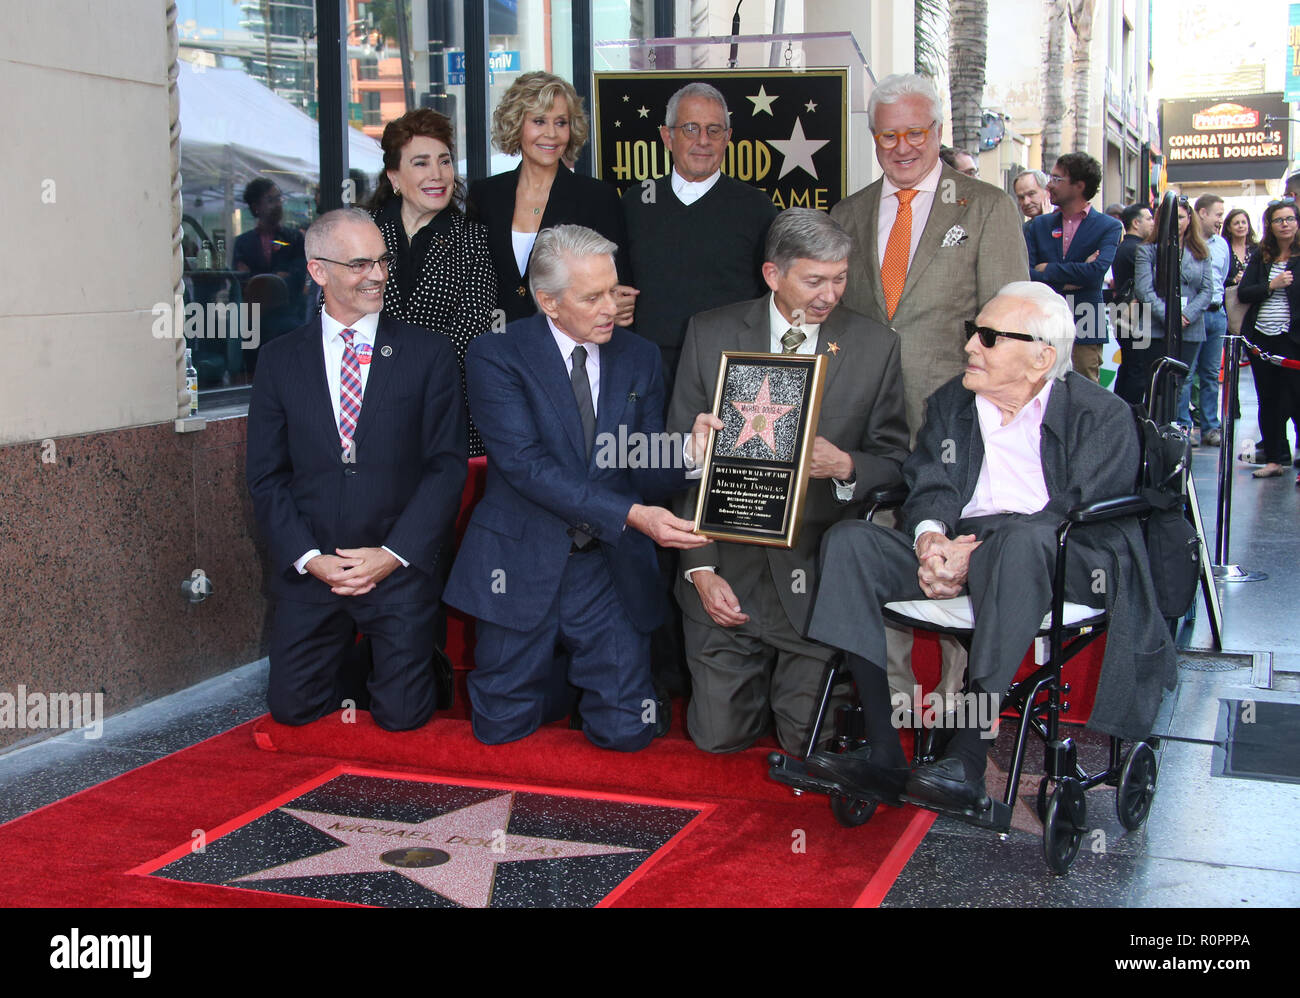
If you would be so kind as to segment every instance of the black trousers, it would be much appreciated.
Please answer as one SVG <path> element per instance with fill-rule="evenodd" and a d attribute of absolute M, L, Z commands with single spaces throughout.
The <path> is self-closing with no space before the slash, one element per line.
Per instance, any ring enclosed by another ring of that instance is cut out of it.
<path fill-rule="evenodd" d="M 1300 425 L 1300 371 L 1287 369 L 1263 361 L 1251 354 L 1251 369 L 1256 389 L 1261 446 L 1267 461 L 1284 464 L 1284 455 L 1289 452 L 1286 425 L 1289 419 L 1296 419 Z M 1264 352 L 1300 360 L 1300 347 L 1286 335 L 1272 336 L 1256 336 L 1255 341 Z"/>
<path fill-rule="evenodd" d="M 268 701 L 273 719 L 292 726 L 309 723 L 339 709 L 340 674 L 358 627 L 370 638 L 375 663 L 366 685 L 371 697 L 370 711 L 376 723 L 387 730 L 406 730 L 422 726 L 434 712 L 436 697 L 432 663 L 436 603 L 381 605 L 362 603 L 349 596 L 327 603 L 303 603 L 280 599 L 273 610 L 269 644 L 270 670 Z"/>
<path fill-rule="evenodd" d="M 974 534 L 982 543 L 971 554 L 966 592 L 971 596 L 975 616 L 967 679 L 988 691 L 1005 691 L 1050 608 L 1052 577 L 1056 551 L 1055 522 L 1019 514 L 1002 514 L 959 521 L 958 534 Z M 892 601 L 926 599 L 917 580 L 918 561 L 908 538 L 900 532 L 864 521 L 846 521 L 831 527 L 823 541 L 819 588 L 807 636 L 858 656 L 873 667 L 886 668 L 884 604 Z M 1068 601 L 1103 607 L 1107 586 L 1118 583 L 1107 578 L 1107 557 L 1072 538 L 1068 548 L 1066 583 Z"/>

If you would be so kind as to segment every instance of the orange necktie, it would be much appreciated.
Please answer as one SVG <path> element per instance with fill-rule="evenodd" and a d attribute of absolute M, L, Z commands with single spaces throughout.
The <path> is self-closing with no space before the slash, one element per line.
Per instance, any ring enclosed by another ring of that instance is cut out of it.
<path fill-rule="evenodd" d="M 892 319 L 896 310 L 906 282 L 912 230 L 911 200 L 919 193 L 916 189 L 901 189 L 897 192 L 898 210 L 888 238 L 881 268 L 881 279 L 885 296 L 887 317 Z"/>

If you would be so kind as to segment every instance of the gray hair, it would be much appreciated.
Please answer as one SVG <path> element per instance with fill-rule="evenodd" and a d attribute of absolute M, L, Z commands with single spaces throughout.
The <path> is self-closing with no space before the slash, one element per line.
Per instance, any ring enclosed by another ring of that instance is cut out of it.
<path fill-rule="evenodd" d="M 1021 177 L 1028 175 L 1033 177 L 1041 190 L 1048 190 L 1048 177 L 1043 171 L 1035 169 L 1023 170 L 1015 176 L 1012 181 L 1012 189 Z"/>
<path fill-rule="evenodd" d="M 1075 337 L 1075 323 L 1068 302 L 1046 284 L 1030 281 L 1011 282 L 1001 288 L 995 298 L 1013 298 L 1029 306 L 1025 311 L 1024 328 L 1009 332 L 1024 332 L 1055 348 L 1056 360 L 1047 377 L 1063 380 L 1072 367 L 1072 349 Z"/>
<path fill-rule="evenodd" d="M 699 82 L 692 82 L 679 89 L 670 98 L 667 105 L 665 124 L 669 127 L 677 126 L 677 115 L 680 102 L 687 98 L 704 98 L 718 103 L 722 107 L 726 128 L 730 128 L 730 116 L 725 99 L 720 91 L 707 83 Z"/>
<path fill-rule="evenodd" d="M 342 224 L 366 224 L 377 227 L 369 213 L 362 209 L 354 207 L 347 207 L 329 211 L 317 218 L 306 231 L 304 238 L 304 252 L 307 259 L 314 259 L 329 255 L 331 251 L 328 247 L 333 244 L 336 230 Z"/>
<path fill-rule="evenodd" d="M 870 95 L 867 111 L 869 127 L 874 134 L 876 127 L 876 109 L 883 104 L 893 104 L 906 97 L 922 97 L 930 103 L 930 113 L 937 129 L 941 129 L 944 119 L 944 106 L 931 77 L 913 73 L 914 74 L 891 74 L 880 81 Z"/>
<path fill-rule="evenodd" d="M 565 224 L 542 230 L 535 241 L 529 261 L 529 285 L 535 302 L 540 292 L 558 298 L 569 288 L 570 278 L 568 263 L 570 259 L 591 256 L 608 256 L 612 261 L 618 245 L 591 229 L 579 225 Z"/>
<path fill-rule="evenodd" d="M 774 264 L 783 275 L 797 259 L 807 259 L 824 262 L 835 262 L 847 259 L 852 248 L 852 239 L 846 231 L 825 212 L 811 208 L 791 207 L 781 212 L 771 224 L 766 241 L 765 260 Z"/>

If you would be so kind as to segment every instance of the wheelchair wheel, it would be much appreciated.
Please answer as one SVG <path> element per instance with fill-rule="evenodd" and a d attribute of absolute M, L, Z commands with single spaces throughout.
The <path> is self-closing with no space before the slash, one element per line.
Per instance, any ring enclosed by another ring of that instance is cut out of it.
<path fill-rule="evenodd" d="M 832 813 L 838 822 L 845 827 L 858 827 L 869 821 L 874 814 L 879 804 L 878 800 L 866 800 L 850 797 L 840 793 L 832 793 L 829 798 Z"/>
<path fill-rule="evenodd" d="M 1065 874 L 1076 857 L 1080 847 L 1086 824 L 1086 803 L 1081 786 L 1073 780 L 1065 780 L 1058 784 L 1048 798 L 1044 820 L 1043 842 L 1044 856 L 1048 866 L 1054 873 Z"/>
<path fill-rule="evenodd" d="M 1145 742 L 1137 742 L 1130 749 L 1125 759 L 1116 793 L 1116 807 L 1118 819 L 1125 829 L 1133 831 L 1139 828 L 1147 817 L 1154 795 L 1157 778 L 1157 764 L 1154 750 Z"/>

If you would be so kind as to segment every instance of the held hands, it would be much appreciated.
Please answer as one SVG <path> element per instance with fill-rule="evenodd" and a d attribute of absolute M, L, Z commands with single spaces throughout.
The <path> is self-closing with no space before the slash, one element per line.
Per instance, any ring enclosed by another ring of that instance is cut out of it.
<path fill-rule="evenodd" d="M 690 438 L 686 444 L 688 451 L 687 457 L 691 467 L 698 468 L 702 464 L 707 450 L 708 436 L 710 430 L 722 430 L 725 425 L 721 419 L 709 413 L 702 412 L 697 415 L 692 428 Z"/>
<path fill-rule="evenodd" d="M 358 596 L 369 592 L 402 563 L 384 548 L 360 548 L 356 549 L 337 549 L 337 555 L 320 555 L 313 558 L 304 566 L 306 571 L 330 587 L 333 593 L 344 596 Z"/>
<path fill-rule="evenodd" d="M 923 534 L 917 541 L 916 548 L 919 563 L 918 581 L 923 593 L 930 599 L 941 599 L 959 595 L 967 580 L 970 555 L 980 544 L 973 534 L 963 535 L 950 540 L 940 533 L 931 531 Z"/>
<path fill-rule="evenodd" d="M 619 284 L 614 290 L 617 306 L 617 310 L 614 321 L 617 326 L 626 327 L 633 325 L 636 298 L 640 293 L 639 289 Z"/>
<path fill-rule="evenodd" d="M 810 472 L 812 478 L 817 479 L 835 478 L 841 481 L 848 481 L 854 476 L 854 467 L 851 455 L 837 447 L 822 436 L 817 436 L 814 441 Z"/>
<path fill-rule="evenodd" d="M 709 539 L 694 532 L 694 525 L 692 521 L 680 519 L 663 507 L 633 504 L 627 515 L 626 524 L 647 535 L 659 546 L 683 549 L 693 549 L 709 543 Z"/>
<path fill-rule="evenodd" d="M 741 612 L 739 604 L 729 584 L 712 570 L 701 569 L 692 573 L 690 577 L 696 589 L 705 610 L 718 625 L 725 627 L 735 627 L 749 621 L 748 615 Z"/>

